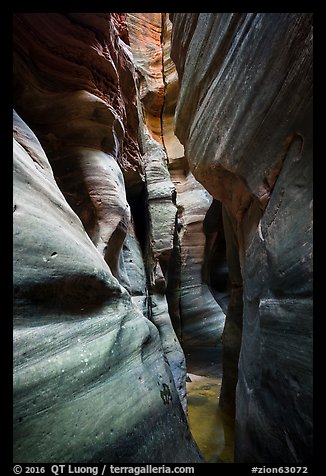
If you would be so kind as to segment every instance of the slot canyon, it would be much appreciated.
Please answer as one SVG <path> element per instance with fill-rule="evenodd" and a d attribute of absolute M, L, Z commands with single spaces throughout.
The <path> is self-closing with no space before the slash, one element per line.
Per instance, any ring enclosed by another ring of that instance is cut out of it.
<path fill-rule="evenodd" d="M 312 13 L 15 13 L 13 26 L 13 258 L 13 456 L 16 463 L 204 463 L 309 464 L 313 459 L 312 386 L 312 257 L 313 253 L 312 202 Z"/>

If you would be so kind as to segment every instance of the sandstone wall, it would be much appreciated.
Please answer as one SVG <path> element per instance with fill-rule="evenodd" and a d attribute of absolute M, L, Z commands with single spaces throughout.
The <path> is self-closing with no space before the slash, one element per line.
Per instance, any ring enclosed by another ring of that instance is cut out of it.
<path fill-rule="evenodd" d="M 184 157 L 184 148 L 174 133 L 174 114 L 179 90 L 178 77 L 175 66 L 170 57 L 172 24 L 167 15 L 162 13 L 127 13 L 127 20 L 131 49 L 134 57 L 140 92 L 141 104 L 145 123 L 151 136 L 162 144 L 162 158 L 167 165 L 175 191 L 175 204 L 177 208 L 174 213 L 173 230 L 170 226 L 170 252 L 161 257 L 161 265 L 165 279 L 169 311 L 175 330 L 184 347 L 205 345 L 214 346 L 220 341 L 224 325 L 225 315 L 220 302 L 212 292 L 204 275 L 205 256 L 208 262 L 211 249 L 206 246 L 206 237 L 203 222 L 212 202 L 212 198 L 202 185 L 195 180 Z M 155 215 L 156 226 L 159 234 L 165 233 L 160 217 L 162 212 Z M 220 236 L 211 237 L 211 241 L 220 240 Z M 226 288 L 223 292 L 227 298 Z M 167 209 L 165 204 L 164 209 L 166 215 Z"/>
<path fill-rule="evenodd" d="M 139 138 L 138 96 L 126 22 L 123 14 L 46 13 L 14 15 L 14 105 L 17 113 L 14 118 L 14 279 L 15 303 L 14 326 L 14 460 L 18 462 L 199 462 L 201 457 L 188 429 L 185 413 L 185 371 L 184 356 L 169 319 L 164 292 L 160 286 L 159 257 L 172 247 L 175 210 L 168 173 L 168 186 L 162 192 L 165 203 L 167 236 L 158 236 L 155 219 L 156 193 L 156 163 L 161 164 L 160 153 L 144 139 Z"/>
<path fill-rule="evenodd" d="M 225 394 L 234 395 L 236 379 L 227 369 L 236 369 L 237 354 L 240 350 L 239 371 L 236 395 L 236 461 L 258 463 L 298 463 L 311 460 L 312 436 L 312 140 L 312 13 L 206 13 L 192 14 L 175 13 L 170 15 L 173 23 L 171 56 L 176 65 L 181 83 L 176 112 L 176 134 L 184 146 L 191 171 L 213 197 L 223 203 L 229 264 L 232 284 L 231 299 L 225 330 L 226 351 L 224 364 Z M 240 297 L 243 284 L 243 323 Z"/>

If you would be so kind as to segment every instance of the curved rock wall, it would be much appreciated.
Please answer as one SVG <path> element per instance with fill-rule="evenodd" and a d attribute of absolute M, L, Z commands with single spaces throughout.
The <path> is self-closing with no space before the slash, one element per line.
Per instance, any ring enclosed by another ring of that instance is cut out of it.
<path fill-rule="evenodd" d="M 162 13 L 127 13 L 127 20 L 129 31 L 130 44 L 134 57 L 140 92 L 140 96 L 145 122 L 152 137 L 162 144 L 162 159 L 167 163 L 171 179 L 175 188 L 175 202 L 178 212 L 174 211 L 173 227 L 167 230 L 171 240 L 169 253 L 165 252 L 160 259 L 167 288 L 169 310 L 174 327 L 184 347 L 203 345 L 215 346 L 221 337 L 224 325 L 225 314 L 203 278 L 203 273 L 206 245 L 206 238 L 203 227 L 203 221 L 213 199 L 202 185 L 195 180 L 184 158 L 184 150 L 173 129 L 175 107 L 178 95 L 178 76 L 170 55 L 172 25 L 167 15 Z M 160 236 L 163 232 L 160 214 L 155 214 L 155 223 Z M 160 188 L 159 182 L 165 183 L 162 177 L 155 182 L 156 194 Z M 166 204 L 162 203 L 166 214 L 168 209 Z M 157 198 L 155 202 L 159 206 Z"/>
<path fill-rule="evenodd" d="M 186 423 L 185 359 L 174 329 L 185 345 L 215 345 L 221 336 L 230 287 L 230 300 L 223 335 L 224 354 L 220 407 L 236 417 L 236 461 L 256 463 L 302 463 L 310 461 L 312 443 L 311 390 L 312 370 L 312 150 L 311 139 L 312 14 L 276 13 L 171 14 L 172 26 L 167 14 L 19 13 L 14 18 L 14 146 L 14 459 L 18 462 L 202 462 Z M 172 27 L 172 54 L 181 84 L 169 54 Z M 225 252 L 228 260 L 229 286 L 226 279 Z M 176 109 L 176 135 L 172 132 Z"/>
<path fill-rule="evenodd" d="M 236 461 L 256 463 L 297 463 L 310 461 L 312 454 L 312 148 L 311 144 L 312 64 L 312 13 L 203 13 L 195 14 L 175 13 L 170 15 L 173 22 L 171 55 L 176 65 L 181 83 L 176 112 L 176 134 L 185 148 L 185 154 L 193 174 L 216 199 L 223 202 L 225 222 L 229 222 L 230 236 L 234 235 L 234 246 L 229 248 L 228 258 L 232 260 L 233 288 L 243 286 L 243 325 L 240 316 L 239 299 L 233 294 L 235 299 L 231 319 L 236 325 L 234 332 L 228 314 L 226 326 L 232 363 L 227 355 L 224 367 L 234 368 L 234 360 L 240 349 L 239 370 L 236 395 Z M 242 327 L 241 349 L 237 348 Z M 228 388 L 236 388 L 234 380 Z"/>
<path fill-rule="evenodd" d="M 168 17 L 163 15 L 163 68 L 165 87 L 165 96 L 162 118 L 162 135 L 167 157 L 171 178 L 176 188 L 176 204 L 178 209 L 177 224 L 177 239 L 180 252 L 180 289 L 179 308 L 181 324 L 181 339 L 184 347 L 207 346 L 215 347 L 221 340 L 225 319 L 225 313 L 221 306 L 221 302 L 212 291 L 205 276 L 205 265 L 212 257 L 212 253 L 208 245 L 209 240 L 205 230 L 204 222 L 212 205 L 213 198 L 195 178 L 191 172 L 184 156 L 184 149 L 174 132 L 174 115 L 179 92 L 179 83 L 176 68 L 170 57 L 172 25 Z M 212 240 L 217 246 L 221 237 L 217 234 Z M 211 215 L 210 222 L 217 222 L 219 217 Z M 175 270 L 173 260 L 171 266 L 171 275 Z M 220 269 L 219 264 L 215 268 Z"/>
<path fill-rule="evenodd" d="M 165 88 L 163 75 L 162 38 L 162 13 L 127 13 L 126 20 L 128 27 L 130 44 L 136 68 L 137 79 L 137 83 L 139 91 L 139 97 L 144 107 L 144 119 L 148 129 L 155 140 L 162 144 L 161 116 L 164 102 Z"/>
<path fill-rule="evenodd" d="M 14 120 L 14 282 L 15 298 L 14 333 L 14 460 L 18 462 L 197 462 L 202 460 L 189 431 L 185 415 L 185 375 L 184 356 L 173 330 L 160 284 L 160 271 L 155 260 L 173 241 L 173 229 L 167 238 L 157 236 L 151 202 L 145 200 L 147 193 L 155 204 L 155 164 L 157 153 L 142 140 L 139 147 L 139 119 L 133 62 L 128 43 L 128 32 L 124 14 L 42 13 L 14 15 L 14 104 L 18 114 Z M 175 208 L 169 187 L 166 210 L 170 210 L 166 226 L 174 227 Z"/>

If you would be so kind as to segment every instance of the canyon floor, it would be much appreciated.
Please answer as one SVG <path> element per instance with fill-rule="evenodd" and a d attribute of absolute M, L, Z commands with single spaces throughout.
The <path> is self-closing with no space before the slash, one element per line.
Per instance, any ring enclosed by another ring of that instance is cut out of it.
<path fill-rule="evenodd" d="M 222 381 L 222 372 L 221 357 L 222 351 L 221 346 L 214 348 L 208 348 L 202 347 L 190 350 L 185 350 L 188 373 L 187 390 L 188 413 L 189 423 L 192 434 L 198 445 L 207 463 L 234 463 L 234 430 L 232 420 L 225 414 L 221 410 L 218 404 Z"/>

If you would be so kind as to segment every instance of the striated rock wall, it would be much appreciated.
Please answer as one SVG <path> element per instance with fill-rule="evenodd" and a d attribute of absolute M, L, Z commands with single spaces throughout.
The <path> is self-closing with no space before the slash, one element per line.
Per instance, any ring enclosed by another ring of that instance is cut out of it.
<path fill-rule="evenodd" d="M 162 13 L 127 13 L 126 18 L 126 22 L 128 26 L 130 44 L 135 66 L 136 66 L 137 84 L 139 92 L 139 97 L 143 106 L 144 121 L 153 138 L 160 143 L 162 143 L 162 137 L 161 118 L 164 101 L 165 91 L 163 72 L 162 41 Z"/>
<path fill-rule="evenodd" d="M 210 222 L 211 227 L 217 224 L 219 218 L 209 212 L 213 200 L 211 196 L 192 174 L 185 158 L 183 147 L 174 133 L 174 116 L 179 90 L 179 83 L 176 68 L 170 57 L 172 24 L 167 15 L 163 15 L 163 68 L 165 87 L 165 98 L 162 119 L 162 135 L 167 157 L 171 178 L 176 188 L 176 203 L 178 208 L 177 225 L 177 239 L 180 252 L 180 293 L 179 308 L 181 323 L 181 338 L 184 347 L 204 346 L 216 346 L 220 340 L 223 331 L 225 316 L 221 301 L 211 286 L 209 276 L 205 276 L 205 267 L 213 257 L 213 251 L 211 247 L 220 243 L 221 235 L 207 236 L 204 222 Z M 177 269 L 171 261 L 171 275 Z M 221 270 L 220 262 L 215 269 Z M 226 283 L 223 291 L 227 294 Z"/>
<path fill-rule="evenodd" d="M 204 263 L 209 254 L 210 249 L 206 245 L 206 237 L 203 225 L 204 220 L 212 201 L 212 197 L 194 177 L 190 171 L 184 156 L 184 150 L 173 129 L 175 107 L 178 95 L 178 76 L 170 55 L 172 24 L 166 14 L 150 13 L 127 13 L 127 20 L 131 48 L 134 57 L 144 120 L 149 132 L 155 140 L 161 143 L 162 170 L 155 184 L 156 194 L 162 194 L 160 183 L 167 183 L 166 163 L 174 186 L 174 202 L 177 208 L 177 216 L 174 208 L 173 226 L 164 230 L 160 216 L 169 213 L 166 203 L 156 197 L 155 204 L 160 213 L 153 213 L 159 235 L 166 233 L 170 238 L 170 245 L 160 257 L 160 262 L 165 280 L 169 310 L 174 327 L 184 347 L 191 345 L 206 345 L 215 346 L 221 337 L 226 316 L 204 277 Z M 169 220 L 164 219 L 165 223 L 172 223 L 172 208 Z"/>
<path fill-rule="evenodd" d="M 306 13 L 175 13 L 170 15 L 173 22 L 171 56 L 176 65 L 181 83 L 176 112 L 176 134 L 185 148 L 185 155 L 193 174 L 223 207 L 227 252 L 232 284 L 231 299 L 225 328 L 224 395 L 233 398 L 237 381 L 235 405 L 236 415 L 236 461 L 255 463 L 298 463 L 311 461 L 312 455 L 312 144 L 312 14 Z M 238 379 L 234 374 L 239 351 Z"/>
<path fill-rule="evenodd" d="M 139 135 L 138 99 L 125 15 L 104 13 L 22 14 L 14 15 L 14 106 L 19 115 L 14 118 L 14 287 L 15 295 L 14 338 L 14 460 L 28 462 L 200 462 L 201 457 L 189 431 L 185 415 L 185 373 L 184 356 L 169 319 L 164 292 L 163 255 L 172 249 L 176 208 L 172 199 L 173 186 L 165 169 L 167 187 L 159 198 L 156 184 L 162 176 L 160 151 Z M 164 202 L 165 217 L 157 209 L 157 197 Z M 156 216 L 160 216 L 163 233 L 159 234 Z"/>
<path fill-rule="evenodd" d="M 207 238 L 204 231 L 204 221 L 213 199 L 195 179 L 190 171 L 183 173 L 183 169 L 170 169 L 172 179 L 176 185 L 177 195 L 178 217 L 177 216 L 180 268 L 180 292 L 179 305 L 181 324 L 181 336 L 184 347 L 205 346 L 215 346 L 220 341 L 224 326 L 225 314 L 221 307 L 219 299 L 215 298 L 208 283 L 204 278 L 204 271 L 205 257 L 208 261 L 212 257 L 206 246 Z M 177 270 L 172 269 L 171 274 Z"/>

